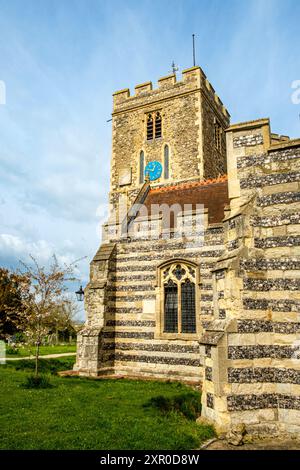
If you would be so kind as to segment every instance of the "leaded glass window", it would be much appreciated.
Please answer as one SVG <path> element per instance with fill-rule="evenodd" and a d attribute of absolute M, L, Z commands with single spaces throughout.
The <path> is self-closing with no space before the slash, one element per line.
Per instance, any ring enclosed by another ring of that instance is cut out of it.
<path fill-rule="evenodd" d="M 196 333 L 196 267 L 182 262 L 173 262 L 166 266 L 161 270 L 161 281 L 163 289 L 163 331 L 166 333 L 191 334 Z"/>
<path fill-rule="evenodd" d="M 177 265 L 175 269 L 173 270 L 173 274 L 174 274 L 178 281 L 180 281 L 184 275 L 186 271 L 181 265 Z"/>
<path fill-rule="evenodd" d="M 164 319 L 164 331 L 171 333 L 178 333 L 178 288 L 176 284 L 171 280 L 169 280 L 164 289 L 164 312 L 165 310 Z"/>
<path fill-rule="evenodd" d="M 195 284 L 188 279 L 183 283 L 181 285 L 181 329 L 182 333 L 196 333 L 196 320 L 195 297 Z"/>

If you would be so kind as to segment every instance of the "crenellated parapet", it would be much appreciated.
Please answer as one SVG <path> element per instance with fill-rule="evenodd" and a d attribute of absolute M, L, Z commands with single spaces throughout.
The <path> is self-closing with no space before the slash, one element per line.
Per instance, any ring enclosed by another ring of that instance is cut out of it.
<path fill-rule="evenodd" d="M 202 91 L 205 96 L 210 100 L 221 114 L 229 121 L 230 115 L 201 68 L 197 66 L 183 70 L 181 80 L 177 80 L 176 74 L 171 74 L 158 79 L 158 87 L 154 89 L 151 81 L 136 85 L 134 89 L 134 93 L 132 96 L 128 88 L 117 91 L 113 94 L 113 114 L 123 111 L 134 109 L 142 105 L 144 106 L 146 101 L 150 104 L 180 95 L 197 91 Z"/>

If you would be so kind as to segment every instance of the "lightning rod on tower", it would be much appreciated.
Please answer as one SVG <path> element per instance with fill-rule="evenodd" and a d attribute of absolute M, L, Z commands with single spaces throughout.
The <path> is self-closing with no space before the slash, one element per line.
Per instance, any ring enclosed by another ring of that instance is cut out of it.
<path fill-rule="evenodd" d="M 192 34 L 193 42 L 193 66 L 197 65 L 196 64 L 195 59 L 195 34 Z"/>

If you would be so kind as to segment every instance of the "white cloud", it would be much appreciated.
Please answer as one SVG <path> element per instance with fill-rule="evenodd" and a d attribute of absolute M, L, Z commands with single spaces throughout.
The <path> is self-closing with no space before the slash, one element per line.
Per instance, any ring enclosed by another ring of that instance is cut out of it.
<path fill-rule="evenodd" d="M 55 247 L 50 243 L 45 240 L 39 240 L 33 241 L 23 239 L 18 236 L 2 233 L 4 234 L 0 234 L 0 257 L 5 257 L 9 259 L 20 260 L 26 262 L 29 260 L 29 255 L 32 255 L 40 263 L 44 264 L 49 262 L 54 254 L 56 255 L 57 259 L 60 264 L 70 264 L 75 261 L 74 256 L 70 253 L 66 253 L 63 255 L 55 252 Z M 64 245 L 68 245 L 68 240 Z"/>

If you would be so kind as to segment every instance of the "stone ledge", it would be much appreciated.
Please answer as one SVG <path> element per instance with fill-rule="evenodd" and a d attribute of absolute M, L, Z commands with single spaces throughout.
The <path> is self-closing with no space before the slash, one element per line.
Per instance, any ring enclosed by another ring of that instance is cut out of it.
<path fill-rule="evenodd" d="M 299 139 L 294 139 L 286 141 L 280 142 L 281 143 L 272 144 L 270 148 L 268 150 L 269 153 L 273 151 L 276 151 L 282 149 L 287 149 L 291 147 L 295 147 L 300 146 L 300 139 L 298 138 Z"/>
<path fill-rule="evenodd" d="M 210 331 L 204 333 L 199 340 L 199 343 L 205 345 L 211 345 L 216 346 L 223 337 L 225 333 L 225 331 Z"/>
<path fill-rule="evenodd" d="M 226 129 L 226 133 L 227 132 L 242 130 L 247 130 L 261 127 L 266 125 L 270 125 L 270 119 L 268 118 L 263 118 L 261 119 L 260 119 L 233 124 Z"/>

